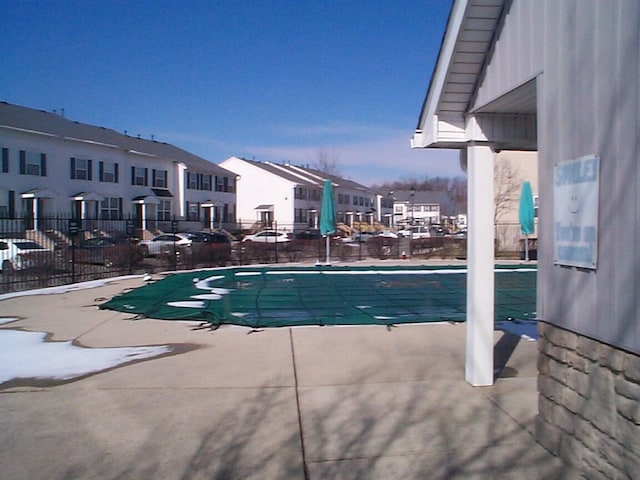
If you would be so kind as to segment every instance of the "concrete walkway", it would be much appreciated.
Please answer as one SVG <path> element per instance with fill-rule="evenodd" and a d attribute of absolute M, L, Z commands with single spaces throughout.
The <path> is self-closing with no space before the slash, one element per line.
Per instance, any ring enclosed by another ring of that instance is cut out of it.
<path fill-rule="evenodd" d="M 87 347 L 103 347 L 180 344 L 174 355 L 134 363 L 63 384 L 37 384 L 0 387 L 0 475 L 3 480 L 30 479 L 385 479 L 554 479 L 581 478 L 535 442 L 533 434 L 537 406 L 536 377 L 536 344 L 496 331 L 497 363 L 509 359 L 493 387 L 473 388 L 464 381 L 464 324 L 406 325 L 389 329 L 380 326 L 284 328 L 253 332 L 241 327 L 223 327 L 216 331 L 193 329 L 193 324 L 145 319 L 136 321 L 126 314 L 97 310 L 96 305 L 115 294 L 142 284 L 141 278 L 116 281 L 105 286 L 51 295 L 23 296 L 0 301 L 0 316 L 21 318 L 0 328 L 51 332 L 53 341 L 72 340 Z"/>

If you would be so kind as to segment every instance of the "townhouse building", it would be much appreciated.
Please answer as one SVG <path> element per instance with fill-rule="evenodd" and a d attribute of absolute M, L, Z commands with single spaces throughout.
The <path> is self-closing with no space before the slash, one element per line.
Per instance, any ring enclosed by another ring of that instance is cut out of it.
<path fill-rule="evenodd" d="M 49 216 L 67 216 L 88 224 L 90 221 L 130 218 L 138 230 L 167 230 L 172 219 L 187 222 L 191 228 L 210 228 L 234 225 L 236 204 L 235 175 L 219 166 L 170 144 L 131 136 L 106 128 L 75 122 L 55 113 L 0 102 L 0 146 L 2 153 L 0 169 L 0 218 L 23 220 L 27 229 L 39 230 Z"/>
<path fill-rule="evenodd" d="M 392 214 L 392 205 L 387 198 L 356 182 L 310 168 L 297 165 L 255 161 L 237 157 L 230 157 L 219 165 L 238 175 L 237 190 L 237 220 L 242 229 L 255 229 L 263 227 L 276 227 L 284 230 L 299 231 L 311 228 L 318 228 L 322 198 L 323 181 L 328 178 L 333 182 L 337 220 L 352 228 L 358 228 L 362 223 L 371 225 L 375 222 L 389 222 Z"/>
<path fill-rule="evenodd" d="M 404 227 L 410 225 L 425 225 L 440 224 L 443 220 L 443 216 L 453 214 L 453 207 L 451 199 L 446 191 L 431 191 L 401 190 L 394 192 L 394 224 L 398 227 Z"/>

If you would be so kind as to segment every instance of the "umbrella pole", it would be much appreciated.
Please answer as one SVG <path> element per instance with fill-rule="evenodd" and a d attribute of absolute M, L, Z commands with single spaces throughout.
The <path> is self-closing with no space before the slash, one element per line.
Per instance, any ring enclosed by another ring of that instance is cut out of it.
<path fill-rule="evenodd" d="M 326 237 L 326 264 L 329 265 L 330 265 L 330 241 L 329 234 L 327 234 Z"/>
<path fill-rule="evenodd" d="M 528 238 L 528 234 L 525 234 L 525 261 L 529 262 L 529 251 Z"/>

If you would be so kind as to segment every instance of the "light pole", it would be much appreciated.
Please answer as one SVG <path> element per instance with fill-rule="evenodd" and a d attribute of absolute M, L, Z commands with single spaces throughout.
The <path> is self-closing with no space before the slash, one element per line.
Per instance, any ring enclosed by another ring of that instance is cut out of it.
<path fill-rule="evenodd" d="M 412 251 L 413 235 L 414 213 L 414 205 L 415 187 L 412 187 L 410 191 L 410 242 L 409 249 L 410 253 L 410 257 L 412 257 Z"/>

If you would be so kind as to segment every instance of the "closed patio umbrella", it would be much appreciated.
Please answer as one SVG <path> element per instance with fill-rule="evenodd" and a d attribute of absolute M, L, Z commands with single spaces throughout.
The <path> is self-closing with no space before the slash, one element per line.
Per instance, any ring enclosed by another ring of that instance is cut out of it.
<path fill-rule="evenodd" d="M 519 208 L 519 222 L 521 227 L 521 231 L 525 236 L 525 260 L 529 262 L 529 256 L 528 235 L 533 234 L 535 230 L 534 219 L 535 212 L 534 211 L 534 201 L 531 186 L 529 181 L 525 181 L 522 186 Z"/>
<path fill-rule="evenodd" d="M 330 264 L 330 235 L 336 232 L 335 213 L 335 208 L 332 182 L 327 179 L 324 182 L 320 220 L 320 231 L 322 235 L 326 236 L 326 265 Z"/>

